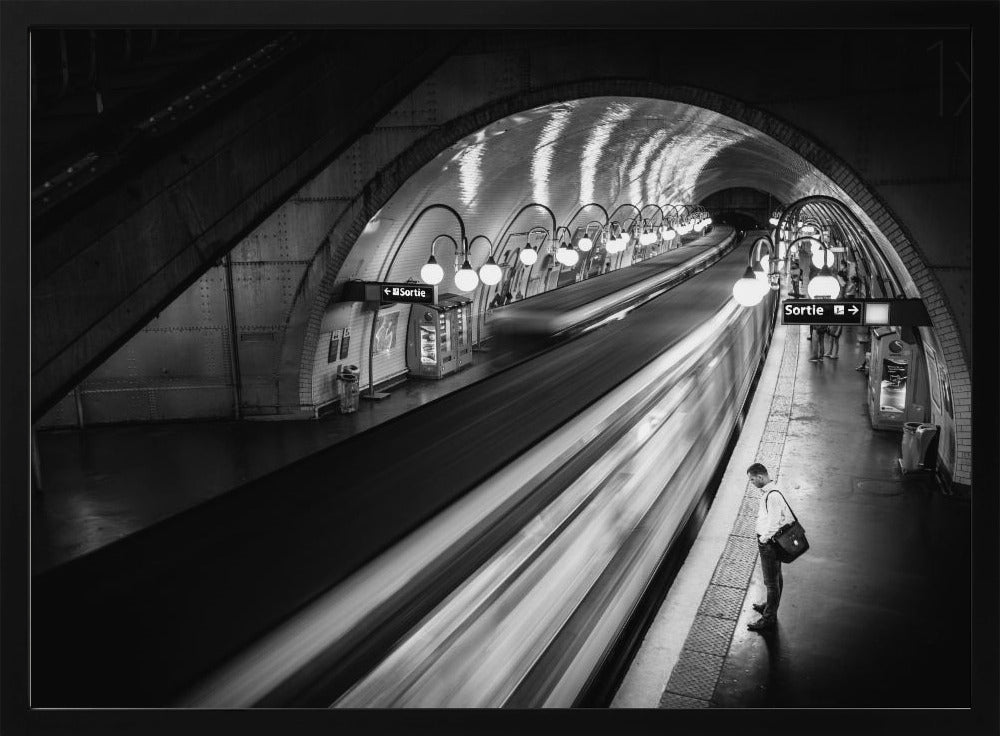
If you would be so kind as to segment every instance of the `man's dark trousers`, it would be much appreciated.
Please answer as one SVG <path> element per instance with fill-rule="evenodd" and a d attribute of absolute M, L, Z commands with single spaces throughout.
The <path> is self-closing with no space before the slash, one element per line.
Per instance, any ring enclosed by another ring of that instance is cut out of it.
<path fill-rule="evenodd" d="M 780 561 L 777 556 L 777 550 L 773 543 L 763 544 L 758 542 L 759 551 L 764 582 L 767 592 L 766 606 L 762 615 L 763 619 L 771 622 L 775 621 L 783 587 L 783 579 Z"/>

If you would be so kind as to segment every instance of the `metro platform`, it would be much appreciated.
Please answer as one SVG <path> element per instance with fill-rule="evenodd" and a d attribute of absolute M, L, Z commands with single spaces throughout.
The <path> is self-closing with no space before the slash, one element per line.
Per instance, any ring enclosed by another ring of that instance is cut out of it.
<path fill-rule="evenodd" d="M 783 707 L 859 708 L 864 707 L 969 708 L 971 679 L 971 502 L 943 492 L 929 471 L 903 475 L 897 462 L 901 441 L 899 432 L 872 430 L 865 403 L 865 374 L 855 370 L 863 358 L 855 327 L 843 330 L 839 359 L 810 363 L 809 327 L 783 326 L 779 322 L 751 407 L 709 513 L 613 700 L 612 708 L 665 708 L 669 709 Z M 776 629 L 758 635 L 745 627 L 759 617 L 750 604 L 766 599 L 753 529 L 760 492 L 746 479 L 746 467 L 763 461 L 806 530 L 811 549 L 794 563 L 783 565 L 784 586 Z"/>
<path fill-rule="evenodd" d="M 681 708 L 728 707 L 965 707 L 969 699 L 970 503 L 941 493 L 933 478 L 902 475 L 897 467 L 900 434 L 871 430 L 864 404 L 864 376 L 853 369 L 862 359 L 853 330 L 845 328 L 839 361 L 808 362 L 807 328 L 778 326 L 752 405 L 708 516 L 611 707 Z M 473 366 L 443 382 L 412 382 L 393 389 L 390 401 L 361 402 L 359 412 L 312 422 L 232 422 L 87 429 L 88 438 L 55 432 L 40 436 L 43 461 L 57 449 L 73 462 L 47 464 L 52 473 L 40 504 L 47 512 L 34 518 L 50 536 L 35 535 L 36 555 L 49 542 L 51 565 L 58 554 L 72 557 L 165 516 L 251 478 L 390 419 L 480 378 L 488 371 L 489 353 L 482 353 Z M 745 630 L 756 617 L 749 604 L 765 597 L 752 532 L 757 490 L 747 484 L 745 467 L 757 460 L 766 463 L 807 530 L 812 548 L 800 561 L 784 567 L 785 587 L 777 630 L 763 636 Z M 61 495 L 50 487 L 70 484 L 82 480 L 87 493 Z M 60 511 L 66 514 L 64 548 L 52 544 L 60 529 Z M 60 464 L 66 468 L 62 481 L 55 474 Z M 165 487 L 178 494 L 164 501 Z M 150 431 L 159 440 L 151 452 Z M 146 494 L 136 503 L 135 488 Z"/>
<path fill-rule="evenodd" d="M 73 559 L 300 459 L 410 411 L 444 395 L 477 382 L 494 370 L 489 352 L 473 352 L 471 366 L 440 381 L 410 381 L 388 388 L 389 398 L 373 401 L 361 398 L 356 413 L 330 413 L 316 420 L 179 422 L 150 425 L 117 425 L 42 432 L 37 437 L 42 463 L 43 492 L 36 495 L 32 519 L 32 564 L 35 573 Z"/>

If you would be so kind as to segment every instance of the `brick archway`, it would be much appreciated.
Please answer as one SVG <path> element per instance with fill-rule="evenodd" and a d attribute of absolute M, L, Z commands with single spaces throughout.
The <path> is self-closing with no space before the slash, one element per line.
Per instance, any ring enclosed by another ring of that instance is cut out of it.
<path fill-rule="evenodd" d="M 313 369 L 323 313 L 332 296 L 339 271 L 365 226 L 408 178 L 450 145 L 503 117 L 554 102 L 598 96 L 644 97 L 684 103 L 724 115 L 755 128 L 803 158 L 843 190 L 870 219 L 898 255 L 928 307 L 937 341 L 951 380 L 954 407 L 956 453 L 952 479 L 965 485 L 971 482 L 971 374 L 967 352 L 947 297 L 911 234 L 880 197 L 843 161 L 802 131 L 767 112 L 721 94 L 693 87 L 623 79 L 588 80 L 561 84 L 500 98 L 442 124 L 393 160 L 368 181 L 324 238 L 300 285 L 288 321 L 282 357 L 284 369 L 298 368 L 298 404 L 312 406 Z"/>

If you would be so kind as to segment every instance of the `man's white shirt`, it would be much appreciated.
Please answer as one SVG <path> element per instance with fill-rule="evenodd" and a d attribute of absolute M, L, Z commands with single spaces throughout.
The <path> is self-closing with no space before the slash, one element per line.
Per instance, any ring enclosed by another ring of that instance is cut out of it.
<path fill-rule="evenodd" d="M 794 521 L 790 510 L 781 493 L 769 493 L 777 489 L 773 481 L 760 488 L 761 492 L 755 530 L 758 537 L 761 542 L 769 541 L 774 534 L 783 526 Z"/>

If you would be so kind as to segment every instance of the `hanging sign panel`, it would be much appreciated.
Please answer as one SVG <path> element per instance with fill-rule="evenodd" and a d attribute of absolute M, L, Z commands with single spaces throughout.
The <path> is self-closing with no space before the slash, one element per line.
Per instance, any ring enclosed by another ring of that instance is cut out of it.
<path fill-rule="evenodd" d="M 863 302 L 853 301 L 817 300 L 813 301 L 803 300 L 787 300 L 782 303 L 782 324 L 801 325 L 839 324 L 856 325 L 862 324 L 864 308 Z"/>
<path fill-rule="evenodd" d="M 379 284 L 381 302 L 431 304 L 436 304 L 436 286 L 411 283 L 391 283 L 383 282 Z"/>
<path fill-rule="evenodd" d="M 387 303 L 404 303 L 437 304 L 437 285 L 433 286 L 414 282 L 399 283 L 391 282 L 370 282 L 353 280 L 345 283 L 341 295 L 341 301 L 357 301 Z"/>
<path fill-rule="evenodd" d="M 861 300 L 813 300 L 792 299 L 781 302 L 782 325 L 822 325 L 826 324 L 865 325 L 927 326 L 931 323 L 921 299 Z"/>

